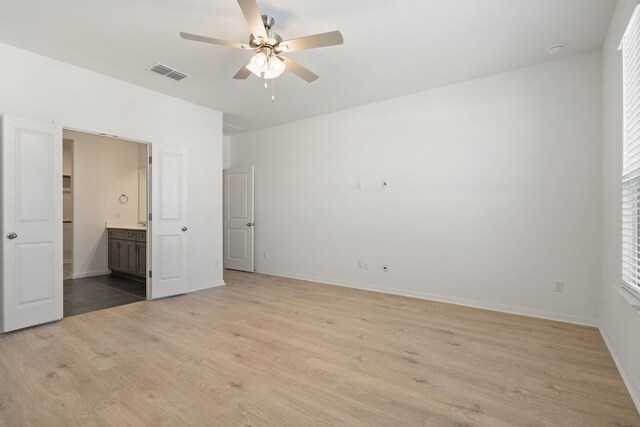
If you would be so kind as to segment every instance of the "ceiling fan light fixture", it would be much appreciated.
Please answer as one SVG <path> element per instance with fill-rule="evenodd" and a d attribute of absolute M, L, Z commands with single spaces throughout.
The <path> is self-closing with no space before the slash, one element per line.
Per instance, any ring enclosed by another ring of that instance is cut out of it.
<path fill-rule="evenodd" d="M 281 75 L 285 71 L 286 67 L 283 61 L 275 55 L 271 55 L 269 58 L 269 62 L 267 70 L 264 73 L 264 79 L 272 79 L 277 77 Z"/>
<path fill-rule="evenodd" d="M 285 71 L 286 67 L 283 61 L 274 54 L 267 55 L 265 52 L 259 52 L 252 58 L 246 66 L 247 69 L 260 78 L 271 79 L 278 77 Z"/>
<path fill-rule="evenodd" d="M 268 58 L 264 52 L 260 52 L 254 56 L 246 67 L 250 71 L 254 74 L 259 77 L 268 70 L 269 64 Z"/>

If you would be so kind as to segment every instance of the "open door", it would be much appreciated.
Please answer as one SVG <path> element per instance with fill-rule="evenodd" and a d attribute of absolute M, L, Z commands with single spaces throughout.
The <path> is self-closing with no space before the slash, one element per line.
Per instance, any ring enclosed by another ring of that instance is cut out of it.
<path fill-rule="evenodd" d="M 151 299 L 161 298 L 186 293 L 188 288 L 187 275 L 187 237 L 188 233 L 187 218 L 187 181 L 185 152 L 182 148 L 152 144 L 151 149 L 151 216 L 150 226 L 152 247 L 150 275 L 151 281 Z"/>
<path fill-rule="evenodd" d="M 224 268 L 253 272 L 254 264 L 254 166 L 248 166 L 228 169 L 224 171 Z"/>
<path fill-rule="evenodd" d="M 2 282 L 1 287 L 2 315 L 0 321 L 0 332 L 6 332 L 57 320 L 63 318 L 62 185 L 62 128 L 56 125 L 2 115 L 2 162 L 2 235 Z"/>

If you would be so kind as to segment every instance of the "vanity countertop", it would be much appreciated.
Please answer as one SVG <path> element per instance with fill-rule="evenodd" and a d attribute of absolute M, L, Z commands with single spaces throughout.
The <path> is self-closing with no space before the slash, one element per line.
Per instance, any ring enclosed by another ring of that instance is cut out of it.
<path fill-rule="evenodd" d="M 136 230 L 143 231 L 147 229 L 146 226 L 143 226 L 139 224 L 131 222 L 124 222 L 120 223 L 116 222 L 106 222 L 105 224 L 105 228 L 110 229 L 121 229 Z"/>

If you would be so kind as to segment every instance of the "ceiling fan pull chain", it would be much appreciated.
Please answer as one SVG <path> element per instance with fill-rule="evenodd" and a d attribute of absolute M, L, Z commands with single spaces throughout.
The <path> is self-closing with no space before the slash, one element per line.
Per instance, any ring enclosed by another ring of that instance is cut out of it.
<path fill-rule="evenodd" d="M 273 79 L 271 83 L 272 91 L 272 102 L 275 102 L 275 79 Z"/>
<path fill-rule="evenodd" d="M 268 87 L 267 79 L 264 79 L 264 88 L 267 89 Z"/>

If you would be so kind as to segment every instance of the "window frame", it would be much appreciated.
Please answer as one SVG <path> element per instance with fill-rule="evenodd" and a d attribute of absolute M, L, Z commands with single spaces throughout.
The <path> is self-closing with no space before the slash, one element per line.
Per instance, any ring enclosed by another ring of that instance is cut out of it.
<path fill-rule="evenodd" d="M 640 299 L 640 129 L 640 4 L 635 7 L 618 49 L 622 51 L 623 71 L 623 91 L 622 95 L 623 109 L 623 168 L 621 180 L 622 186 L 622 225 L 621 229 L 622 245 L 622 258 L 621 262 L 622 286 L 636 297 Z M 634 79 L 630 84 L 629 80 L 630 76 Z M 630 59 L 626 55 L 633 55 Z M 627 126 L 631 126 L 631 132 Z"/>

